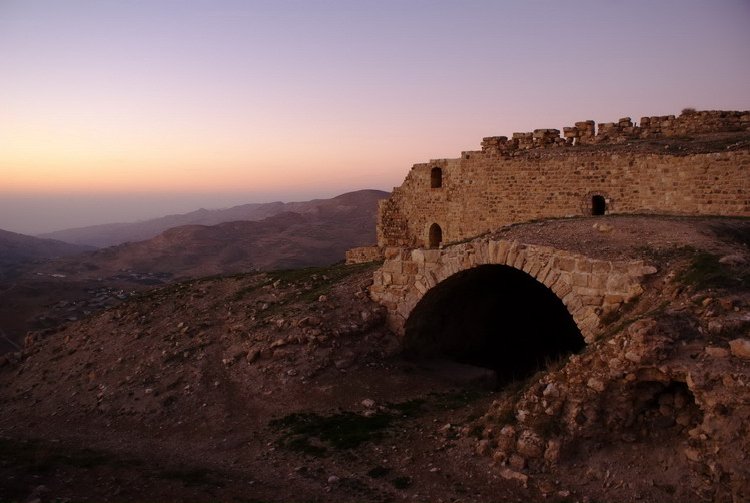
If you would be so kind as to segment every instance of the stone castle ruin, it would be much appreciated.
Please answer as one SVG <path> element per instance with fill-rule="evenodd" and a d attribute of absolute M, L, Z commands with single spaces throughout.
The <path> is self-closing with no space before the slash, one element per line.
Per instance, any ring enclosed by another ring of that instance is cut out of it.
<path fill-rule="evenodd" d="M 637 126 L 628 118 L 598 126 L 589 120 L 563 130 L 539 129 L 534 132 L 484 138 L 481 150 L 464 152 L 458 159 L 439 159 L 413 166 L 402 185 L 380 204 L 376 246 L 349 250 L 347 262 L 384 261 L 374 275 L 370 296 L 386 308 L 390 328 L 400 337 L 404 354 L 490 369 L 501 386 L 547 369 L 542 378 L 533 378 L 523 394 L 496 401 L 478 423 L 482 430 L 476 453 L 492 457 L 502 477 L 527 484 L 532 474 L 549 472 L 567 452 L 574 452 L 585 439 L 601 439 L 608 446 L 613 434 L 622 436 L 619 445 L 650 441 L 670 445 L 670 453 L 682 451 L 675 463 L 688 463 L 709 494 L 732 491 L 734 501 L 745 501 L 749 490 L 746 462 L 748 430 L 740 418 L 747 417 L 747 394 L 734 387 L 728 368 L 730 351 L 705 338 L 705 330 L 715 335 L 730 326 L 741 327 L 739 300 L 727 296 L 718 302 L 729 307 L 718 323 L 716 311 L 702 309 L 716 301 L 709 297 L 699 305 L 683 299 L 681 306 L 695 305 L 702 321 L 684 314 L 662 319 L 651 310 L 628 326 L 612 324 L 641 298 L 648 305 L 655 284 L 644 279 L 660 271 L 642 260 L 627 259 L 622 255 L 568 250 L 510 238 L 509 225 L 539 219 L 591 216 L 596 232 L 610 232 L 615 228 L 595 216 L 613 214 L 750 216 L 750 112 L 686 110 L 679 116 L 643 117 Z M 728 345 L 749 348 L 744 358 L 750 358 L 750 341 L 738 338 Z M 679 286 L 664 298 L 686 295 Z"/>
<path fill-rule="evenodd" d="M 722 144 L 723 135 L 750 130 L 750 111 L 685 111 L 679 116 L 643 117 L 637 126 L 627 117 L 613 123 L 596 124 L 592 121 L 584 121 L 563 129 L 563 136 L 558 129 L 538 129 L 533 132 L 483 138 L 482 150 L 465 152 L 457 159 L 437 159 L 414 165 L 401 186 L 394 189 L 392 196 L 381 203 L 377 230 L 378 246 L 433 247 L 481 235 L 505 225 L 537 219 L 586 215 L 651 213 L 701 215 L 750 215 L 750 152 L 748 148 L 736 150 Z M 677 143 L 699 135 L 713 135 L 715 143 L 698 152 L 683 151 Z"/>
<path fill-rule="evenodd" d="M 346 260 L 351 263 L 385 259 L 383 267 L 375 273 L 372 297 L 387 308 L 392 330 L 404 337 L 406 347 L 421 333 L 438 333 L 440 326 L 426 326 L 416 318 L 425 303 L 437 306 L 431 315 L 467 301 L 467 295 L 454 298 L 433 291 L 470 274 L 466 271 L 496 269 L 497 279 L 519 290 L 534 289 L 523 281 L 543 284 L 572 317 L 582 341 L 594 341 L 600 332 L 602 318 L 642 292 L 641 278 L 653 271 L 642 262 L 617 262 L 596 260 L 563 250 L 491 238 L 490 233 L 506 225 L 539 219 L 616 214 L 648 214 L 750 216 L 750 145 L 746 139 L 750 126 L 750 111 L 695 111 L 687 108 L 680 116 L 643 117 L 637 125 L 627 118 L 597 126 L 593 121 L 584 121 L 563 129 L 539 129 L 534 132 L 484 138 L 481 150 L 463 152 L 460 158 L 434 160 L 413 166 L 402 185 L 380 204 L 377 228 L 378 246 L 349 250 Z M 423 341 L 422 346 L 445 346 L 448 353 L 460 345 L 447 332 L 441 341 Z M 492 351 L 480 345 L 475 352 Z"/>

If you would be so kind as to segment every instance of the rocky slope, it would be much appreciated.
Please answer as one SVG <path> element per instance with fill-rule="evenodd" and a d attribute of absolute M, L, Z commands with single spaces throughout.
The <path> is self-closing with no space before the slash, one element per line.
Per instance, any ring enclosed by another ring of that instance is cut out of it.
<path fill-rule="evenodd" d="M 0 361 L 0 500 L 73 498 L 101 501 L 179 500 L 202 501 L 388 501 L 406 499 L 425 501 L 547 500 L 552 501 L 744 501 L 750 497 L 748 468 L 750 397 L 750 314 L 747 220 L 610 217 L 570 220 L 514 226 L 501 231 L 526 242 L 541 241 L 572 249 L 590 244 L 590 253 L 646 259 L 657 268 L 638 299 L 610 316 L 600 338 L 576 355 L 555 362 L 532 377 L 497 390 L 482 388 L 487 373 L 446 362 L 403 361 L 398 355 L 398 342 L 384 327 L 382 308 L 369 300 L 367 292 L 375 265 L 341 266 L 323 269 L 260 273 L 197 280 L 156 289 L 50 335 L 29 336 L 25 350 Z M 633 244 L 634 233 L 645 237 Z"/>
<path fill-rule="evenodd" d="M 329 264 L 342 261 L 348 248 L 374 243 L 377 201 L 386 193 L 364 189 L 330 199 L 304 203 L 289 203 L 287 207 L 297 209 L 303 213 L 286 212 L 255 222 L 245 221 L 229 222 L 213 226 L 192 225 L 170 229 L 155 238 L 143 242 L 129 243 L 72 257 L 18 268 L 4 282 L 0 268 L 0 353 L 13 349 L 27 331 L 53 326 L 64 320 L 77 319 L 154 284 L 172 281 L 176 278 L 196 277 L 264 269 L 287 268 Z"/>

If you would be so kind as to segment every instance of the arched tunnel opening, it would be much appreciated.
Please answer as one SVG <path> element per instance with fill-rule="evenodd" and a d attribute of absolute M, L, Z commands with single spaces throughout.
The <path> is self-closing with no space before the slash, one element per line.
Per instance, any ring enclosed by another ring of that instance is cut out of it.
<path fill-rule="evenodd" d="M 409 358 L 445 359 L 460 363 L 492 369 L 496 373 L 498 386 L 526 377 L 571 353 L 580 351 L 586 345 L 580 331 L 561 300 L 548 288 L 526 273 L 505 265 L 483 265 L 451 276 L 427 292 L 411 313 L 405 325 L 404 354 Z"/>

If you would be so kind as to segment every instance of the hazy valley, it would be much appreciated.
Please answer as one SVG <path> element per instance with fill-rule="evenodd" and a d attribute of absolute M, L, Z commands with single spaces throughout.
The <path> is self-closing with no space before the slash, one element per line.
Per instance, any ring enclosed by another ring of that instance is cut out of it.
<path fill-rule="evenodd" d="M 0 325 L 5 337 L 0 339 L 2 351 L 16 349 L 27 330 L 48 328 L 77 319 L 94 311 L 115 305 L 138 291 L 177 279 L 262 270 L 329 265 L 343 260 L 346 249 L 374 243 L 377 202 L 389 194 L 380 191 L 365 190 L 345 194 L 331 199 L 285 204 L 247 205 L 273 215 L 251 221 L 226 221 L 213 225 L 192 224 L 169 229 L 150 239 L 94 250 L 91 246 L 77 245 L 5 232 L 0 235 Z M 233 218 L 239 214 L 235 209 L 212 212 L 212 219 Z M 194 221 L 193 213 L 185 216 L 171 217 L 167 221 Z M 131 224 L 137 228 L 142 224 Z"/>

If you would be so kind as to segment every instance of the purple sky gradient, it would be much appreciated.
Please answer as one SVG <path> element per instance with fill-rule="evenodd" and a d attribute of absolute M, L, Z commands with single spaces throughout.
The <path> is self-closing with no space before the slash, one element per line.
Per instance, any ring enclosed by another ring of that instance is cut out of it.
<path fill-rule="evenodd" d="M 546 127 L 561 128 L 579 120 L 613 121 L 623 116 L 678 114 L 682 108 L 750 110 L 750 4 L 747 0 L 519 1 L 334 1 L 26 0 L 0 0 L 0 228 L 34 234 L 65 227 L 147 218 L 204 207 L 224 207 L 245 202 L 308 199 L 363 188 L 389 189 L 400 184 L 412 164 L 433 158 L 457 157 L 462 150 L 478 149 L 482 137 Z"/>

